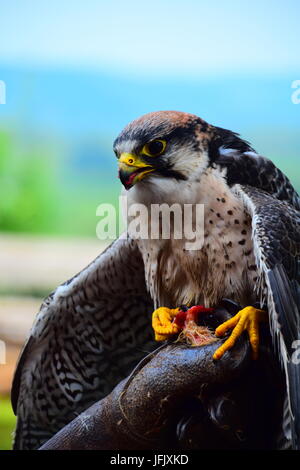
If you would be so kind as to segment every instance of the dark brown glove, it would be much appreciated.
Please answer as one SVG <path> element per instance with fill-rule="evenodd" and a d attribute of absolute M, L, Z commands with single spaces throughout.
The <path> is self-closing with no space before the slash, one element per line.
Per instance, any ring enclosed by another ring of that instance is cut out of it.
<path fill-rule="evenodd" d="M 177 449 L 274 447 L 276 430 L 280 419 L 280 387 L 274 387 L 274 379 L 278 382 L 272 368 L 266 373 L 266 367 L 270 362 L 268 353 L 263 351 L 260 361 L 251 361 L 248 340 L 242 336 L 236 346 L 219 361 L 214 361 L 212 357 L 214 352 L 224 340 L 200 347 L 193 347 L 179 343 L 165 344 L 143 359 L 128 378 L 119 383 L 109 395 L 86 410 L 49 440 L 41 449 L 95 450 L 138 449 Z M 223 321 L 232 315 L 227 310 L 219 309 L 219 320 Z M 272 430 L 271 434 L 266 431 L 264 424 L 267 420 Z M 273 391 L 269 397 L 270 385 Z"/>

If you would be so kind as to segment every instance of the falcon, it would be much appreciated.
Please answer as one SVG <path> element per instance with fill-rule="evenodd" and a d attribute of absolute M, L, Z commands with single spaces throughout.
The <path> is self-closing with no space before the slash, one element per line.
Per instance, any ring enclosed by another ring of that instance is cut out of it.
<path fill-rule="evenodd" d="M 300 199 L 287 177 L 268 159 L 257 154 L 252 147 L 235 133 L 209 124 L 197 116 L 182 112 L 162 111 L 147 114 L 127 125 L 114 142 L 114 151 L 118 160 L 119 174 L 130 207 L 137 203 L 149 208 L 154 204 L 203 205 L 203 244 L 198 250 L 186 250 L 186 239 L 174 237 L 175 224 L 171 225 L 170 238 L 137 237 L 130 233 L 116 241 L 85 269 L 55 290 L 42 304 L 20 359 L 15 375 L 12 393 L 12 402 L 18 418 L 15 439 L 15 449 L 36 448 L 90 405 L 108 393 L 154 345 L 151 318 L 156 341 L 163 340 L 177 333 L 179 328 L 174 320 L 182 305 L 203 305 L 211 309 L 223 298 L 229 298 L 243 306 L 236 315 L 218 327 L 215 334 L 221 336 L 230 331 L 229 337 L 213 355 L 217 362 L 233 348 L 237 339 L 245 330 L 248 334 L 254 360 L 259 354 L 259 324 L 268 321 L 276 356 L 287 382 L 282 424 L 286 445 L 296 449 L 300 447 L 300 370 L 295 355 L 300 328 L 299 321 Z"/>

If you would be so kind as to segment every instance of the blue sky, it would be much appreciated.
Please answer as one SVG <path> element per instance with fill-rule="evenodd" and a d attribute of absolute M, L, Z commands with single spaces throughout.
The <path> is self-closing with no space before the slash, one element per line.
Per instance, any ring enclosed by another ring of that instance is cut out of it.
<path fill-rule="evenodd" d="M 299 28 L 300 0 L 216 0 L 212 2 L 197 0 L 153 0 L 149 1 L 123 0 L 102 1 L 98 0 L 73 1 L 63 0 L 0 0 L 0 62 L 73 66 L 111 69 L 127 75 L 155 75 L 200 76 L 221 73 L 269 73 L 298 69 L 300 36 Z"/>

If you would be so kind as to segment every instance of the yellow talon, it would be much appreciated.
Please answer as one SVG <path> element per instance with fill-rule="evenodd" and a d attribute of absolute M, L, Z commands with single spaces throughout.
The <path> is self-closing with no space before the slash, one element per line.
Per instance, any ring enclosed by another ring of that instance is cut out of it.
<path fill-rule="evenodd" d="M 253 360 L 258 358 L 259 340 L 259 323 L 262 322 L 267 321 L 267 313 L 263 310 L 248 306 L 238 312 L 236 315 L 217 327 L 215 331 L 216 336 L 223 336 L 229 329 L 234 328 L 228 339 L 216 350 L 213 356 L 214 359 L 220 359 L 226 351 L 232 348 L 235 344 L 238 338 L 242 335 L 243 331 L 247 330 L 252 351 Z"/>
<path fill-rule="evenodd" d="M 167 339 L 171 336 L 179 332 L 181 328 L 176 324 L 172 323 L 172 321 L 179 311 L 179 308 L 174 309 L 170 309 L 166 307 L 160 307 L 153 312 L 152 317 L 152 326 L 154 330 L 155 334 L 155 341 L 163 341 Z"/>

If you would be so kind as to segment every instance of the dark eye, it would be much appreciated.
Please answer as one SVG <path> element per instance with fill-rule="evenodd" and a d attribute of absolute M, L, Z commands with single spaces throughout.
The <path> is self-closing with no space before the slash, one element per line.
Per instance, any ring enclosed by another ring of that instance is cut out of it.
<path fill-rule="evenodd" d="M 166 147 L 166 141 L 157 139 L 149 142 L 143 146 L 142 153 L 146 154 L 148 156 L 157 156 L 161 155 L 164 151 Z"/>

